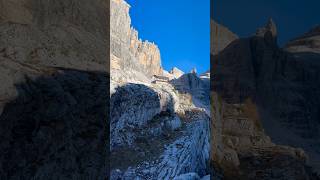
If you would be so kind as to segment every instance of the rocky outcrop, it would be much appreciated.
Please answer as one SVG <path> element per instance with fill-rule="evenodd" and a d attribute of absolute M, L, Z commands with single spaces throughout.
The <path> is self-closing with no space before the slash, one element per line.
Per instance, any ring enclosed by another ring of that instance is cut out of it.
<path fill-rule="evenodd" d="M 210 70 L 207 71 L 199 75 L 201 76 L 198 76 L 202 79 L 210 79 Z"/>
<path fill-rule="evenodd" d="M 320 26 L 316 26 L 308 32 L 301 36 L 292 40 L 285 45 L 285 49 L 290 52 L 295 52 L 295 53 L 299 52 L 304 53 L 302 52 L 307 52 L 320 53 Z"/>
<path fill-rule="evenodd" d="M 144 127 L 158 115 L 166 112 L 170 114 L 174 113 L 175 109 L 178 105 L 177 96 L 172 92 L 171 94 L 165 91 L 160 91 L 157 89 L 140 84 L 127 84 L 117 88 L 115 93 L 111 97 L 110 101 L 111 107 L 111 121 L 110 125 L 111 129 L 111 149 L 127 145 L 132 146 L 137 136 L 135 132 L 140 128 Z M 160 121 L 158 124 L 161 125 Z"/>
<path fill-rule="evenodd" d="M 106 1 L 96 0 L 91 3 L 83 0 L 79 1 L 74 0 L 44 1 L 45 0 L 36 1 L 32 0 L 12 1 L 1 0 L 0 3 L 1 12 L 0 25 L 1 36 L 0 41 L 0 50 L 2 55 L 12 60 L 35 65 L 58 67 L 73 68 L 83 70 L 94 70 L 105 71 L 107 64 L 105 59 L 106 55 L 107 32 L 105 27 L 107 26 L 107 14 Z"/>
<path fill-rule="evenodd" d="M 163 76 L 169 78 L 169 80 L 177 79 L 181 77 L 181 76 L 185 73 L 176 67 L 175 67 L 173 68 L 169 71 L 169 72 L 165 70 L 163 70 Z"/>
<path fill-rule="evenodd" d="M 55 179 L 68 178 L 77 179 L 81 178 L 92 179 L 104 179 L 107 175 L 107 171 L 108 167 L 106 162 L 108 145 L 107 141 L 108 135 L 108 129 L 106 125 L 107 115 L 107 108 L 108 93 L 104 91 L 108 86 L 108 76 L 104 73 L 81 72 L 77 70 L 57 69 L 52 69 L 48 68 L 45 75 L 37 76 L 25 75 L 25 81 L 15 85 L 19 95 L 6 104 L 0 118 L 0 135 L 2 140 L 0 144 L 1 153 L 0 160 L 1 165 L 0 172 L 1 179 Z"/>
<path fill-rule="evenodd" d="M 172 179 L 180 175 L 190 173 L 196 174 L 200 177 L 207 175 L 209 171 L 208 167 L 209 153 L 209 114 L 207 110 L 209 109 L 209 90 L 204 98 L 207 102 L 202 104 L 202 100 L 198 99 L 188 92 L 182 93 L 176 89 L 171 80 L 176 80 L 181 79 L 184 73 L 177 68 L 173 68 L 171 72 L 164 71 L 161 66 L 161 61 L 160 52 L 157 46 L 153 43 L 139 39 L 138 33 L 134 28 L 130 28 L 129 6 L 124 0 L 111 0 L 111 45 L 111 76 L 110 113 L 111 121 L 110 126 L 111 132 L 110 155 L 111 169 L 111 175 L 110 179 Z M 195 95 L 197 90 L 203 91 L 203 87 L 197 88 L 192 84 L 192 91 Z M 209 80 L 202 84 L 207 88 L 209 87 Z M 199 84 L 202 80 L 197 77 L 194 82 Z"/>
<path fill-rule="evenodd" d="M 134 156 L 138 156 L 140 161 L 133 166 L 128 167 L 123 170 L 119 169 L 111 171 L 111 179 L 123 178 L 132 179 L 138 178 L 147 179 L 173 179 L 178 177 L 183 174 L 192 172 L 198 176 L 201 177 L 208 173 L 207 165 L 209 156 L 209 141 L 208 137 L 209 131 L 208 116 L 203 112 L 192 112 L 198 115 L 188 120 L 189 122 L 182 120 L 182 126 L 175 131 L 168 133 L 165 141 L 163 138 L 156 138 L 144 137 L 144 141 L 140 142 L 140 146 L 146 148 L 139 151 L 144 155 L 136 155 L 140 153 L 135 153 L 131 155 L 130 160 Z M 153 156 L 150 156 L 150 150 Z M 155 157 L 156 154 L 160 157 Z"/>
<path fill-rule="evenodd" d="M 238 177 L 242 174 L 244 179 L 267 178 L 275 177 L 289 179 L 293 177 L 300 177 L 304 179 L 315 178 L 308 167 L 308 155 L 313 160 L 309 162 L 313 169 L 317 169 L 318 155 L 311 146 L 316 145 L 319 138 L 317 131 L 319 127 L 318 116 L 315 109 L 319 96 L 314 90 L 320 83 L 316 72 L 319 67 L 319 55 L 312 53 L 290 53 L 278 48 L 277 41 L 276 26 L 271 19 L 266 26 L 259 29 L 255 35 L 251 37 L 235 40 L 218 54 L 212 57 L 212 97 L 213 108 L 212 113 L 212 150 L 213 166 L 222 168 L 227 178 Z M 276 169 L 266 169 L 265 166 L 273 166 L 284 170 L 280 172 Z M 256 165 L 250 164 L 254 161 L 258 161 Z M 300 174 L 294 174 L 299 169 Z"/>
<path fill-rule="evenodd" d="M 177 79 L 181 77 L 184 73 L 183 71 L 175 67 L 171 69 L 170 72 L 174 77 L 175 78 Z"/>
<path fill-rule="evenodd" d="M 191 94 L 193 99 L 193 103 L 194 103 L 200 107 L 207 107 L 210 103 L 210 94 L 209 96 L 210 88 L 210 81 L 207 79 L 202 79 L 198 77 L 195 73 L 189 73 L 181 76 L 180 78 L 171 80 L 171 82 L 177 90 L 181 93 L 187 93 Z"/>
<path fill-rule="evenodd" d="M 110 40 L 111 48 L 111 69 L 115 69 L 128 71 L 133 70 L 145 74 L 146 76 L 159 75 L 163 75 L 161 64 L 161 58 L 159 48 L 153 43 L 139 39 L 137 30 L 131 27 L 131 19 L 129 13 L 130 5 L 126 1 L 122 0 L 111 0 L 111 6 L 110 23 L 111 27 L 110 31 L 111 41 Z"/>
<path fill-rule="evenodd" d="M 161 60 L 160 51 L 158 47 L 158 46 L 153 43 L 146 41 L 141 41 L 138 37 L 138 33 L 135 29 L 131 29 L 131 40 L 130 49 L 132 53 L 136 58 L 148 75 L 161 75 L 163 74 L 161 64 Z"/>
<path fill-rule="evenodd" d="M 108 63 L 106 59 L 108 46 L 108 5 L 106 0 L 94 0 L 89 2 L 84 0 L 0 0 L 0 81 L 2 85 L 0 89 L 0 135 L 2 140 L 0 144 L 1 153 L 0 160 L 0 179 L 106 179 L 108 171 L 107 160 L 108 138 L 108 92 L 104 91 L 109 87 Z"/>
<path fill-rule="evenodd" d="M 210 41 L 211 47 L 211 54 L 217 54 L 233 41 L 239 38 L 236 35 L 228 29 L 222 25 L 219 24 L 213 20 L 211 20 L 210 23 L 210 29 L 211 29 L 210 33 L 211 43 Z"/>

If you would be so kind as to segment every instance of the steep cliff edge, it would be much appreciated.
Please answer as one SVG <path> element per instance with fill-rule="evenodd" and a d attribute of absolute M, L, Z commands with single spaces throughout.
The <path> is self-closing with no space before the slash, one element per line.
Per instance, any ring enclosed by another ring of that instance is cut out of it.
<path fill-rule="evenodd" d="M 288 178 L 317 179 L 308 166 L 312 166 L 313 170 L 317 170 L 319 161 L 317 147 L 319 136 L 318 132 L 319 124 L 317 111 L 319 94 L 315 90 L 319 83 L 318 72 L 320 55 L 313 53 L 290 52 L 280 49 L 277 44 L 277 33 L 275 23 L 270 19 L 265 27 L 260 28 L 254 36 L 235 40 L 218 54 L 212 56 L 212 105 L 212 134 L 211 138 L 213 166 L 221 168 L 225 177 L 230 178 L 238 177 L 246 179 L 265 178 Z"/>
<path fill-rule="evenodd" d="M 111 0 L 111 4 L 110 25 L 111 27 L 110 32 L 111 40 L 110 42 L 111 46 L 110 50 L 111 56 L 111 68 L 115 73 L 111 74 L 121 74 L 117 71 L 126 71 L 128 74 L 141 73 L 144 75 L 149 77 L 153 75 L 163 75 L 161 64 L 161 60 L 159 48 L 153 43 L 146 41 L 142 41 L 138 36 L 138 31 L 131 27 L 131 19 L 129 13 L 130 5 L 126 1 L 122 0 Z"/>

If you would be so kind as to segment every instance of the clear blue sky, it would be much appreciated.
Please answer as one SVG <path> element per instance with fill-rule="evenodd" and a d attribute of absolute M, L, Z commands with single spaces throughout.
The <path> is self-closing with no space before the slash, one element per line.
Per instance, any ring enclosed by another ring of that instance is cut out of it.
<path fill-rule="evenodd" d="M 139 31 L 139 37 L 143 40 L 154 42 L 159 46 L 161 54 L 163 69 L 169 70 L 173 67 L 177 67 L 185 72 L 189 72 L 194 67 L 196 67 L 199 73 L 209 70 L 210 64 L 210 0 L 126 0 L 131 6 L 130 13 L 132 21 L 132 26 Z"/>
<path fill-rule="evenodd" d="M 320 24 L 320 17 L 319 12 L 320 4 L 320 0 L 275 0 L 213 0 L 213 16 L 218 22 L 227 26 L 231 30 L 241 37 L 249 36 L 254 33 L 257 28 L 263 26 L 267 21 L 269 17 L 272 17 L 277 25 L 278 31 L 278 42 L 282 45 L 288 41 L 302 34 L 318 24 Z"/>

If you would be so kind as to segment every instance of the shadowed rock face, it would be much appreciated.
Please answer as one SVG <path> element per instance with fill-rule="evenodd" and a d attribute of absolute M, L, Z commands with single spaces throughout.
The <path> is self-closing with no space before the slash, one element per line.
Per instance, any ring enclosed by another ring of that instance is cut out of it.
<path fill-rule="evenodd" d="M 172 96 L 168 93 L 164 92 L 160 92 L 144 85 L 138 84 L 132 84 L 130 83 L 123 86 L 117 88 L 115 93 L 111 95 L 110 101 L 111 107 L 111 137 L 111 149 L 127 145 L 131 146 L 135 142 L 136 136 L 135 129 L 142 128 L 148 124 L 154 117 L 162 112 L 167 112 L 171 115 L 174 111 L 174 104 Z"/>
<path fill-rule="evenodd" d="M 212 156 L 214 162 L 223 167 L 226 174 L 233 172 L 234 167 L 240 172 L 253 171 L 260 166 L 246 164 L 254 159 L 265 165 L 271 165 L 270 162 L 265 161 L 264 157 L 269 156 L 273 159 L 278 156 L 287 159 L 277 165 L 280 169 L 282 165 L 288 168 L 283 171 L 277 173 L 277 178 L 288 178 L 298 168 L 302 173 L 296 177 L 311 178 L 312 176 L 305 163 L 308 155 L 310 159 L 310 164 L 314 169 L 318 169 L 319 153 L 316 149 L 319 143 L 319 94 L 316 87 L 320 85 L 319 77 L 320 55 L 313 52 L 302 53 L 293 51 L 289 52 L 278 48 L 276 37 L 276 29 L 274 23 L 270 20 L 265 27 L 259 29 L 255 36 L 234 41 L 216 56 L 212 55 L 212 69 L 213 107 L 212 142 L 214 150 Z M 244 178 L 266 178 L 271 177 L 270 173 L 276 173 L 274 168 L 260 172 L 261 176 L 257 174 Z M 283 148 L 273 143 L 299 148 L 302 148 L 307 155 L 303 155 L 299 150 L 291 148 Z M 250 157 L 246 155 L 251 153 L 259 155 Z M 261 151 L 264 153 L 257 153 L 255 149 Z M 224 158 L 229 159 L 222 163 Z"/>
<path fill-rule="evenodd" d="M 171 82 L 178 91 L 182 93 L 188 93 L 192 95 L 194 103 L 197 104 L 197 103 L 196 100 L 200 100 L 202 105 L 198 105 L 201 107 L 205 106 L 209 106 L 210 102 L 209 96 L 210 90 L 210 81 L 207 79 L 202 79 L 198 77 L 195 73 L 186 73 L 188 74 L 184 74 L 179 78 L 171 80 Z"/>
<path fill-rule="evenodd" d="M 222 25 L 220 24 L 219 24 L 213 20 L 210 21 L 211 35 L 211 54 L 217 54 L 222 50 L 229 44 L 236 39 L 238 39 L 237 35 L 236 35 L 228 29 Z"/>
<path fill-rule="evenodd" d="M 2 140 L 0 144 L 1 153 L 0 160 L 0 179 L 105 179 L 108 172 L 107 162 L 108 138 L 108 100 L 109 96 L 107 91 L 109 84 L 107 53 L 108 45 L 108 0 L 94 0 L 90 1 L 78 0 L 0 0 L 0 118 L 0 135 Z"/>
<path fill-rule="evenodd" d="M 109 149 L 108 136 L 109 134 L 107 126 L 108 122 L 108 94 L 105 90 L 108 86 L 108 76 L 104 73 L 84 72 L 75 70 L 53 69 L 53 74 L 34 78 L 26 76 L 26 81 L 16 85 L 18 97 L 6 104 L 0 118 L 0 134 L 1 138 L 0 147 L 1 151 L 0 160 L 0 179 L 79 179 L 83 178 L 88 179 L 104 179 L 107 175 L 107 150 Z"/>

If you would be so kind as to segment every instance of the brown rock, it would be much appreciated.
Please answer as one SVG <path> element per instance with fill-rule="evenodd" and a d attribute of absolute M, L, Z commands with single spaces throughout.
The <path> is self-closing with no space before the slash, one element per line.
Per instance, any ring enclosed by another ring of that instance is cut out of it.
<path fill-rule="evenodd" d="M 217 23 L 213 20 L 210 21 L 211 35 L 211 54 L 217 54 L 233 41 L 239 38 L 236 35 L 228 29 L 225 27 Z"/>

